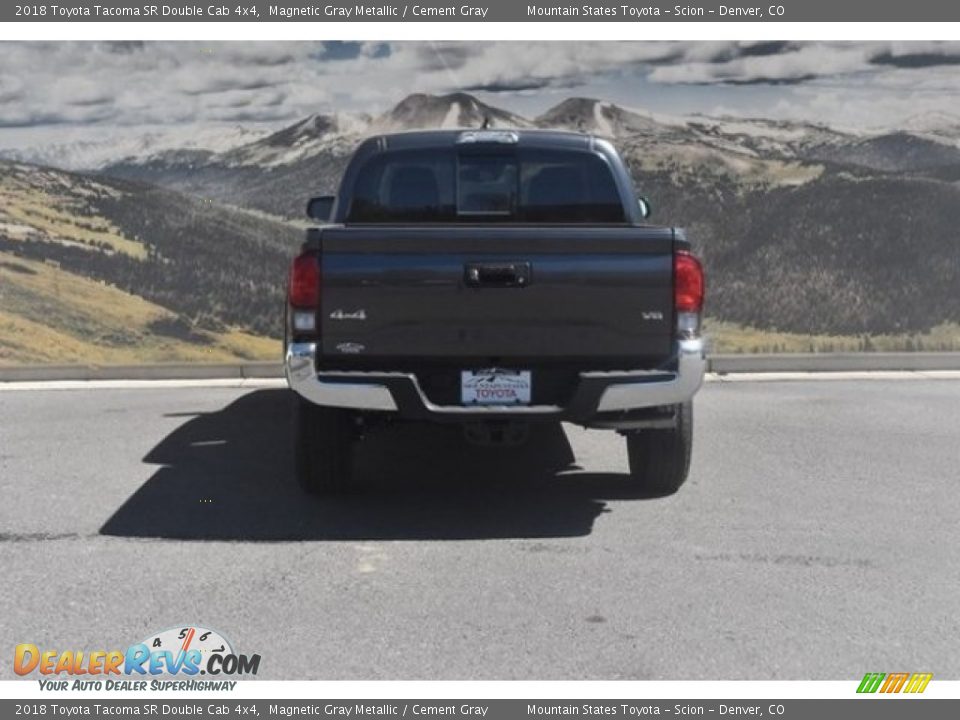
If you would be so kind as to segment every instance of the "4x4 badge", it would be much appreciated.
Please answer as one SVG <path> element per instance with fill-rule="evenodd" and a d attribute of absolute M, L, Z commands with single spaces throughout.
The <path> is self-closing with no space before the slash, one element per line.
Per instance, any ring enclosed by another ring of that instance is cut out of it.
<path fill-rule="evenodd" d="M 330 313 L 329 318 L 335 320 L 367 320 L 365 309 L 359 309 L 352 312 L 345 312 L 341 309 L 338 309 Z"/>

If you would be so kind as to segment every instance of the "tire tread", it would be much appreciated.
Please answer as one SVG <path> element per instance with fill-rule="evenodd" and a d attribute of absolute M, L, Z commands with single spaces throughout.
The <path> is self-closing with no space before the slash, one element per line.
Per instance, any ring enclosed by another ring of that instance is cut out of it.
<path fill-rule="evenodd" d="M 692 455 L 693 413 L 692 400 L 675 406 L 676 426 L 670 429 L 655 429 L 626 434 L 626 440 L 629 465 L 632 478 L 643 491 L 652 495 L 662 496 L 675 494 L 687 479 Z"/>

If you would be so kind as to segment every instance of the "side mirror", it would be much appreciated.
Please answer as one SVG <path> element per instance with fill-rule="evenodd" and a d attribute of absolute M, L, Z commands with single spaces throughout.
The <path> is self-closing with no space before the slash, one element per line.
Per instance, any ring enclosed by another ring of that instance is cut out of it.
<path fill-rule="evenodd" d="M 320 196 L 309 199 L 306 210 L 308 217 L 321 222 L 327 222 L 330 220 L 335 199 L 335 196 Z"/>
<path fill-rule="evenodd" d="M 652 213 L 652 206 L 648 198 L 644 196 L 639 196 L 637 199 L 638 206 L 642 218 L 646 219 L 650 217 Z"/>

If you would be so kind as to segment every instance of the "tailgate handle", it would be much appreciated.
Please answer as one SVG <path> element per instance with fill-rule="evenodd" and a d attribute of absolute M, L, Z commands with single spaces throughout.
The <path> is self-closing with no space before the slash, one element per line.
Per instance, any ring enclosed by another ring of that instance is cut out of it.
<path fill-rule="evenodd" d="M 525 287 L 530 284 L 532 275 L 531 263 L 527 262 L 505 263 L 484 263 L 475 262 L 464 264 L 464 281 L 468 287 Z"/>

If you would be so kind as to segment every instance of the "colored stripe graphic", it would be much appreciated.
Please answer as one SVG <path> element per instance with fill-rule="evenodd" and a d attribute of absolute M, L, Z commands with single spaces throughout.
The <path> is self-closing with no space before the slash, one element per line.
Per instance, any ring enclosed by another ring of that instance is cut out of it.
<path fill-rule="evenodd" d="M 872 693 L 876 692 L 885 676 L 885 673 L 866 673 L 857 690 L 857 693 Z"/>
<path fill-rule="evenodd" d="M 867 694 L 879 692 L 884 694 L 909 693 L 923 693 L 932 678 L 932 673 L 906 673 L 902 672 L 889 674 L 879 673 L 866 673 L 857 689 L 856 693 L 863 693 Z"/>
<path fill-rule="evenodd" d="M 908 673 L 892 673 L 888 675 L 886 680 L 880 690 L 881 693 L 898 693 L 905 683 L 909 675 Z"/>
<path fill-rule="evenodd" d="M 923 693 L 932 678 L 932 673 L 914 673 L 911 677 L 904 692 L 907 693 Z"/>

